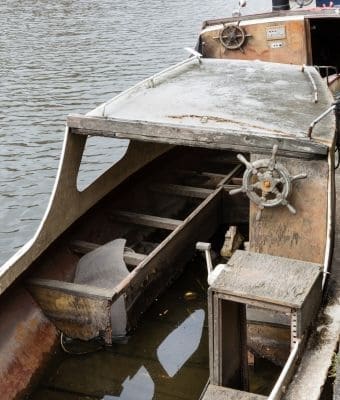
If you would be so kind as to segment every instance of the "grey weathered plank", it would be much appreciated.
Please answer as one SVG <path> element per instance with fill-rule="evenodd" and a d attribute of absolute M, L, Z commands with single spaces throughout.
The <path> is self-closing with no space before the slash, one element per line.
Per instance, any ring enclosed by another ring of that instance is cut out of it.
<path fill-rule="evenodd" d="M 143 214 L 127 211 L 115 211 L 111 214 L 115 220 L 121 222 L 125 222 L 134 224 L 147 226 L 156 228 L 170 230 L 174 230 L 183 223 L 183 221 L 175 219 L 159 217 L 150 215 Z"/>
<path fill-rule="evenodd" d="M 242 169 L 242 164 L 238 164 L 235 168 L 231 169 L 233 170 L 228 174 L 220 181 L 218 185 L 221 186 L 225 185 L 226 184 L 232 179 L 234 175 Z"/>
<path fill-rule="evenodd" d="M 260 395 L 252 393 L 246 392 L 224 387 L 212 385 L 210 384 L 208 387 L 206 392 L 202 398 L 202 400 L 262 400 L 267 399 L 267 397 Z"/>
<path fill-rule="evenodd" d="M 267 303 L 290 307 L 300 310 L 316 281 L 319 281 L 319 290 L 321 293 L 321 282 L 320 278 L 321 274 L 322 266 L 318 264 L 263 254 L 238 250 L 228 262 L 229 270 L 223 270 L 212 285 L 212 289 L 220 293 L 244 299 L 249 299 Z"/>
<path fill-rule="evenodd" d="M 69 244 L 73 251 L 74 251 L 81 254 L 85 254 L 98 248 L 100 245 L 93 243 L 88 242 L 84 241 L 76 240 Z M 129 251 L 125 252 L 124 253 L 123 257 L 126 264 L 132 266 L 136 266 L 143 261 L 146 257 L 146 255 L 134 252 L 127 252 Z"/>
<path fill-rule="evenodd" d="M 82 115 L 69 115 L 67 119 L 67 126 L 74 129 L 74 133 L 86 135 L 94 135 L 144 141 L 152 141 L 171 144 L 180 144 L 189 146 L 219 148 L 229 149 L 239 151 L 256 151 L 271 152 L 274 145 L 279 144 L 279 154 L 305 157 L 310 158 L 317 156 L 325 156 L 328 152 L 328 147 L 323 144 L 317 143 L 307 139 L 290 137 L 261 134 L 243 133 L 237 130 L 222 128 L 221 129 L 193 126 L 184 126 L 179 124 L 150 122 L 88 116 Z"/>
<path fill-rule="evenodd" d="M 202 199 L 207 198 L 213 191 L 213 189 L 200 188 L 182 185 L 170 184 L 152 184 L 150 187 L 151 190 L 167 194 L 172 194 L 180 196 Z"/>

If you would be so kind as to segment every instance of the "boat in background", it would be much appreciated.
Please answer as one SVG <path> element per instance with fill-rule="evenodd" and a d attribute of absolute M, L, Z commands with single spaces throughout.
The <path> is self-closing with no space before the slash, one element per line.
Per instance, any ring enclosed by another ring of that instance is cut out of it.
<path fill-rule="evenodd" d="M 191 50 L 192 57 L 147 79 L 86 114 L 69 116 L 59 171 L 47 212 L 34 238 L 0 268 L 0 374 L 2 399 L 13 399 L 24 395 L 31 388 L 60 339 L 60 334 L 84 340 L 99 338 L 109 346 L 130 331 L 148 307 L 181 273 L 195 252 L 196 242 L 206 255 L 209 275 L 210 385 L 202 395 L 203 399 L 263 397 L 248 392 L 248 350 L 270 358 L 267 343 L 281 344 L 282 373 L 269 398 L 282 398 L 304 349 L 321 302 L 332 260 L 335 213 L 334 159 L 337 142 L 334 97 L 338 91 L 340 59 L 334 50 L 338 42 L 340 18 L 337 9 L 303 9 L 229 18 L 204 22 L 197 51 Z M 82 192 L 76 188 L 77 176 L 87 139 L 93 135 L 129 141 L 126 152 L 120 160 Z M 213 271 L 207 242 L 221 230 L 224 251 L 230 250 L 230 261 L 222 261 Z M 289 2 L 275 2 L 276 9 L 289 7 Z M 235 240 L 238 226 L 244 239 Z M 325 380 L 322 376 L 315 384 L 320 389 Z M 100 271 L 109 276 L 100 283 Z"/>

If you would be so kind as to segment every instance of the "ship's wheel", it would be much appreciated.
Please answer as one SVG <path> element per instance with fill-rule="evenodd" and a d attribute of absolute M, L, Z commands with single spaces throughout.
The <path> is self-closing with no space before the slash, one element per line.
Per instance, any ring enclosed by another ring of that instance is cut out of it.
<path fill-rule="evenodd" d="M 301 7 L 303 7 L 309 5 L 314 1 L 312 0 L 295 0 L 296 3 Z"/>
<path fill-rule="evenodd" d="M 221 30 L 219 35 L 219 39 L 221 43 L 226 49 L 231 50 L 241 50 L 242 52 L 242 48 L 246 40 L 246 38 L 250 36 L 246 34 L 245 30 L 237 24 L 238 25 L 225 25 L 223 29 Z"/>
<path fill-rule="evenodd" d="M 240 193 L 244 193 L 248 196 L 250 200 L 256 204 L 259 210 L 256 217 L 256 221 L 261 218 L 262 210 L 279 206 L 286 206 L 291 213 L 296 214 L 296 209 L 287 201 L 292 191 L 292 182 L 296 180 L 306 178 L 307 174 L 302 174 L 291 176 L 287 169 L 281 164 L 276 161 L 276 155 L 278 148 L 277 144 L 273 148 L 272 158 L 268 159 L 261 159 L 251 163 L 242 155 L 238 153 L 237 157 L 246 167 L 243 177 L 242 187 L 229 191 L 230 195 Z"/>

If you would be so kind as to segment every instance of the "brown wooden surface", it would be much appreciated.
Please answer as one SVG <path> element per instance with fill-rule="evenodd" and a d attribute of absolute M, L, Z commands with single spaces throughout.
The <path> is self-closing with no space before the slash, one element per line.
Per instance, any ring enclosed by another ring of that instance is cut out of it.
<path fill-rule="evenodd" d="M 56 348 L 58 343 L 58 333 L 55 327 L 43 313 L 26 289 L 20 286 L 10 288 L 7 292 L 1 296 L 0 319 L 0 396 L 1 400 L 8 400 L 24 398 L 28 388 L 37 378 L 47 364 L 50 356 Z"/>
<path fill-rule="evenodd" d="M 304 21 L 303 19 L 299 21 L 287 21 L 267 22 L 263 21 L 258 24 L 248 24 L 245 22 L 242 26 L 250 37 L 246 40 L 246 44 L 243 47 L 244 52 L 237 50 L 233 51 L 225 49 L 220 42 L 219 38 L 219 34 L 222 28 L 220 27 L 215 30 L 206 32 L 201 35 L 202 45 L 202 50 L 204 57 L 215 58 L 250 60 L 258 60 L 281 63 L 302 65 L 307 63 L 307 51 Z M 266 29 L 278 26 L 284 26 L 286 31 L 286 37 L 282 39 L 272 40 L 267 40 Z M 272 48 L 273 42 L 281 43 L 282 47 L 276 48 Z"/>
<path fill-rule="evenodd" d="M 250 250 L 257 252 L 318 263 L 323 263 L 327 236 L 328 192 L 328 165 L 326 161 L 308 161 L 278 158 L 278 162 L 285 166 L 291 175 L 306 173 L 308 178 L 293 182 L 291 195 L 289 201 L 297 211 L 296 215 L 290 213 L 287 207 L 277 207 L 263 210 L 260 221 L 256 221 L 257 207 L 254 203 L 250 202 L 250 225 L 249 229 L 250 239 Z M 261 156 L 252 156 L 251 160 L 267 157 Z"/>
<path fill-rule="evenodd" d="M 110 316 L 111 296 L 103 295 L 107 290 L 69 283 L 64 282 L 36 280 L 29 283 L 29 289 L 32 294 L 44 312 L 45 315 L 53 321 L 57 328 L 70 337 L 84 340 L 88 340 L 97 336 L 105 336 L 106 340 L 111 340 Z M 102 295 L 98 294 L 102 292 Z"/>
<path fill-rule="evenodd" d="M 210 384 L 207 389 L 206 393 L 204 395 L 201 400 L 263 400 L 267 399 L 267 397 L 260 395 L 255 394 L 223 387 Z"/>
<path fill-rule="evenodd" d="M 86 135 L 112 137 L 141 141 L 164 143 L 175 145 L 179 145 L 225 149 L 250 152 L 250 150 L 254 151 L 270 152 L 274 144 L 278 144 L 278 138 L 268 135 L 253 135 L 230 129 L 229 130 L 212 128 L 196 127 L 188 127 L 178 124 L 169 124 L 107 118 L 93 117 L 82 115 L 70 115 L 67 119 L 67 123 L 74 133 L 81 135 Z M 328 150 L 326 145 L 303 139 L 283 137 L 280 137 L 279 153 L 290 156 L 309 158 L 315 158 L 316 155 L 326 155 Z"/>
<path fill-rule="evenodd" d="M 183 268 L 185 263 L 190 259 L 195 250 L 195 242 L 207 240 L 215 231 L 221 220 L 222 206 L 222 187 L 216 190 L 205 200 L 184 220 L 183 224 L 174 231 L 136 268 L 131 273 L 121 284 L 116 287 L 117 295 L 126 291 L 126 305 L 129 310 L 136 303 L 139 297 L 142 297 L 140 304 L 136 306 L 143 309 L 167 286 L 165 285 L 179 275 Z"/>

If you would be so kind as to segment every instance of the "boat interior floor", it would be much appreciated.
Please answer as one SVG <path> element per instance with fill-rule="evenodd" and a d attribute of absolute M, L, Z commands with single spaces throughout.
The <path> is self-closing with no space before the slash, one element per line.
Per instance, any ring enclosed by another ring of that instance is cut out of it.
<path fill-rule="evenodd" d="M 157 298 L 146 312 L 137 327 L 125 341 L 104 349 L 97 341 L 86 342 L 74 340 L 64 340 L 64 347 L 71 353 L 66 353 L 59 349 L 41 379 L 39 385 L 29 398 L 31 400 L 79 400 L 96 399 L 114 400 L 123 399 L 146 400 L 198 400 L 208 379 L 209 369 L 206 266 L 204 258 L 198 255 L 186 265 L 184 273 L 166 291 L 163 295 Z M 281 369 L 262 358 L 256 358 L 255 365 L 250 366 L 250 390 L 255 393 L 268 394 L 274 384 Z M 213 241 L 213 247 L 218 247 L 219 243 L 218 234 Z"/>
<path fill-rule="evenodd" d="M 88 332 L 81 327 L 83 319 L 92 318 L 95 312 L 100 313 L 96 307 L 100 308 L 101 312 L 123 294 L 128 316 L 128 328 L 133 327 L 140 316 L 157 296 L 182 273 L 185 264 L 194 254 L 196 241 L 207 241 L 221 225 L 247 225 L 249 217 L 249 200 L 243 195 L 230 196 L 227 190 L 241 186 L 243 168 L 233 152 L 185 147 L 176 147 L 129 178 L 102 200 L 60 237 L 33 265 L 28 285 L 29 289 L 45 313 L 60 329 L 71 336 L 87 340 L 99 331 L 110 344 L 110 334 L 105 314 L 94 331 Z M 123 257 L 130 273 L 119 284 L 105 291 L 73 283 L 78 262 L 83 255 L 117 238 L 123 238 L 127 241 Z M 64 299 L 65 309 L 56 308 L 56 297 Z M 81 315 L 92 307 L 92 317 Z M 80 305 L 74 301 L 80 296 L 86 304 Z M 101 301 L 93 305 L 93 297 Z M 78 307 L 80 315 L 76 315 L 74 309 Z"/>

